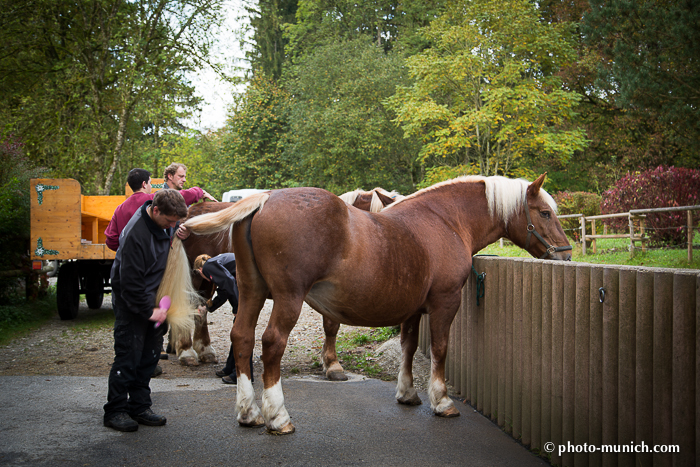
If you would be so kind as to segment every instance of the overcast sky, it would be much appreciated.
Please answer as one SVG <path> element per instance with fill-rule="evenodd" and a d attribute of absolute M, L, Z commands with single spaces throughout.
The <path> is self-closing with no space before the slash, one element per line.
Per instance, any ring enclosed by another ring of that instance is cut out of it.
<path fill-rule="evenodd" d="M 216 73 L 210 69 L 206 69 L 196 75 L 191 75 L 190 78 L 195 86 L 197 95 L 205 98 L 200 119 L 188 120 L 184 124 L 203 131 L 208 130 L 216 130 L 222 128 L 225 124 L 228 107 L 232 104 L 232 96 L 233 90 L 231 85 L 220 80 Z M 240 48 L 239 39 L 234 35 L 233 31 L 240 28 L 236 18 L 241 15 L 241 2 L 236 0 L 228 0 L 225 7 L 226 19 L 218 39 L 218 43 L 214 53 L 222 58 L 224 63 L 242 66 L 241 60 L 244 56 L 244 52 Z"/>

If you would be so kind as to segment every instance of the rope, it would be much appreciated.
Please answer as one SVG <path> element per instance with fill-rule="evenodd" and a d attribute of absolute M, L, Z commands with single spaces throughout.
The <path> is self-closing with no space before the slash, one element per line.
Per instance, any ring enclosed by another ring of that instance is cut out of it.
<path fill-rule="evenodd" d="M 476 303 L 478 307 L 480 304 L 480 298 L 483 298 L 485 293 L 484 280 L 485 280 L 486 272 L 479 274 L 472 264 L 472 270 L 476 277 Z"/>

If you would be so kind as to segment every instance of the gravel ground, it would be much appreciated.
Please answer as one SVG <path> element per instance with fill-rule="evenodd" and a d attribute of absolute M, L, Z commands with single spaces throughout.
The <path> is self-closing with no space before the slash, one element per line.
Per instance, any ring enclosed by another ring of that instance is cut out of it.
<path fill-rule="evenodd" d="M 110 297 L 106 295 L 103 308 L 91 311 L 83 301 L 77 318 L 71 321 L 61 321 L 57 315 L 50 322 L 5 346 L 0 347 L 0 375 L 107 376 L 113 359 L 113 336 L 110 326 L 97 327 L 89 324 L 97 320 L 103 322 L 111 318 Z M 325 377 L 319 364 L 324 337 L 321 315 L 304 304 L 299 320 L 290 335 L 286 351 L 282 360 L 282 377 L 311 375 Z M 209 330 L 213 347 L 218 354 L 219 364 L 202 364 L 198 366 L 182 366 L 174 355 L 160 362 L 164 373 L 157 378 L 170 379 L 185 377 L 206 378 L 216 377 L 214 372 L 222 367 L 228 354 L 232 316 L 227 303 L 214 313 L 208 315 Z M 400 348 L 397 336 L 381 346 L 370 344 L 357 348 L 354 352 L 374 352 L 374 362 L 381 366 L 383 372 L 374 376 L 387 380 L 396 380 L 400 361 Z M 268 299 L 261 313 L 256 330 L 256 345 L 254 353 L 254 373 L 256 377 L 262 374 L 261 349 L 261 336 L 267 325 L 272 307 L 272 301 Z M 430 362 L 419 350 L 414 358 L 414 384 L 419 391 L 427 392 L 430 368 Z M 367 329 L 342 325 L 338 336 Z"/>

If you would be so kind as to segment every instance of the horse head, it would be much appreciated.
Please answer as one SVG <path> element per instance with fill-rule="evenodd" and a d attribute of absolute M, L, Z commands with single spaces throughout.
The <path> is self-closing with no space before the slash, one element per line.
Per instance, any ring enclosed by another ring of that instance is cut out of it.
<path fill-rule="evenodd" d="M 571 260 L 571 252 L 572 248 L 566 236 L 556 215 L 556 205 L 552 197 L 543 190 L 542 186 L 546 177 L 545 172 L 527 187 L 525 194 L 521 213 L 511 219 L 508 224 L 507 231 L 509 239 L 527 251 L 533 256 L 540 259 Z"/>

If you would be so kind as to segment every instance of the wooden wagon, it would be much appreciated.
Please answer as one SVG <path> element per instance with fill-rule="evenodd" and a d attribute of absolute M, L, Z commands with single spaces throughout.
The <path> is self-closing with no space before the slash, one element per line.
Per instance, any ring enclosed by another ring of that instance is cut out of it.
<path fill-rule="evenodd" d="M 57 280 L 57 306 L 60 319 L 73 319 L 77 316 L 81 294 L 84 294 L 88 307 L 94 310 L 101 307 L 105 293 L 111 293 L 110 271 L 116 253 L 106 246 L 104 232 L 117 206 L 124 202 L 132 193 L 127 184 L 124 195 L 112 196 L 82 196 L 80 183 L 73 179 L 32 179 L 30 183 L 31 205 L 31 259 L 36 263 L 57 260 L 61 263 Z M 152 179 L 153 191 L 162 188 L 164 179 Z"/>

